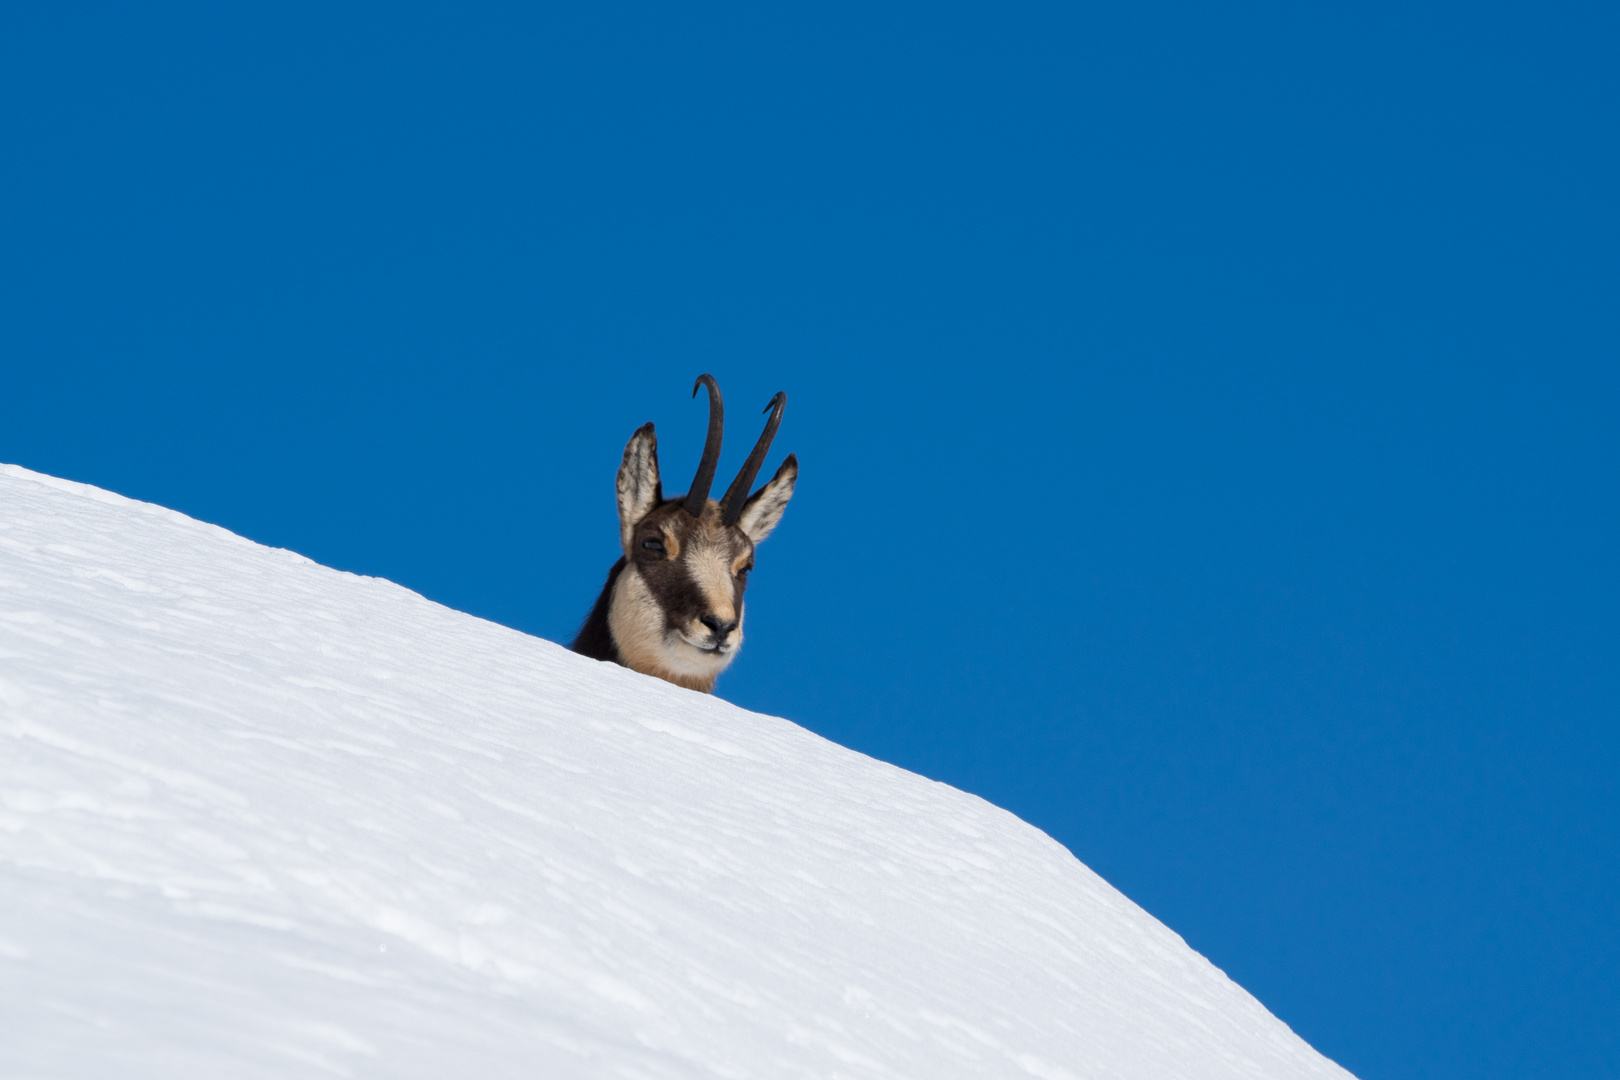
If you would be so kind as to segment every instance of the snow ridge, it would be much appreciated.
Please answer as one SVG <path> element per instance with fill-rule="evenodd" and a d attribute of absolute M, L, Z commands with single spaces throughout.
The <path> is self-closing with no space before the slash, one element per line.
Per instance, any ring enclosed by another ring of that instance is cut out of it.
<path fill-rule="evenodd" d="M 0 466 L 0 1075 L 11 1077 L 358 1076 L 732 1077 L 1347 1078 L 1209 963 L 1039 831 L 979 799 L 836 746 L 792 724 L 570 654 L 559 646 L 438 606 L 393 583 L 334 571 L 163 509 L 12 466 Z"/>

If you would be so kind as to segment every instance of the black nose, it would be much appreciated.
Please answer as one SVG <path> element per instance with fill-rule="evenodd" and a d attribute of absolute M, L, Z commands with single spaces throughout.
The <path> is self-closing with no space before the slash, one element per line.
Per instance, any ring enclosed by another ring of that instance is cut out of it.
<path fill-rule="evenodd" d="M 722 621 L 717 616 L 710 614 L 702 617 L 700 621 L 712 631 L 717 640 L 722 640 L 737 627 L 737 621 Z"/>

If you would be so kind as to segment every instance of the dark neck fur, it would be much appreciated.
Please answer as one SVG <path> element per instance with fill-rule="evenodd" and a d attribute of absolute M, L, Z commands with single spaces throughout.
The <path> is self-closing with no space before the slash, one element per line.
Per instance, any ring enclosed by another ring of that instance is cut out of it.
<path fill-rule="evenodd" d="M 611 635 L 608 618 L 613 590 L 618 577 L 627 564 L 626 558 L 621 557 L 610 570 L 605 584 L 590 613 L 569 646 L 573 652 L 599 660 L 613 662 L 623 665 L 623 661 Z"/>

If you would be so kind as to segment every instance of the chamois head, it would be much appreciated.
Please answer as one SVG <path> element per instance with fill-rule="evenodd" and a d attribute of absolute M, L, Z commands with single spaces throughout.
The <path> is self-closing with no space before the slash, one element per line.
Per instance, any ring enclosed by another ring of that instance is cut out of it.
<path fill-rule="evenodd" d="M 637 430 L 627 444 L 616 482 L 623 557 L 612 568 L 600 597 L 570 648 L 695 690 L 711 691 L 720 672 L 732 662 L 742 641 L 743 598 L 756 546 L 776 527 L 793 493 L 799 466 L 791 453 L 766 485 L 752 495 L 748 494 L 782 418 L 786 395 L 778 392 L 765 409 L 771 415 L 758 442 L 721 500 L 708 498 L 720 454 L 723 426 L 723 404 L 716 380 L 704 373 L 693 386 L 708 389 L 710 410 L 708 436 L 696 475 L 687 495 L 664 499 L 652 422 Z"/>

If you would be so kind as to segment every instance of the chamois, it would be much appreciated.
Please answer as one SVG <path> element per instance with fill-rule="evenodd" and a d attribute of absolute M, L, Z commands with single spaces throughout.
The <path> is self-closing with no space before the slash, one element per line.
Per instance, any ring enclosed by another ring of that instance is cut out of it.
<path fill-rule="evenodd" d="M 757 544 L 774 531 L 793 493 L 799 466 L 791 453 L 764 487 L 748 495 L 782 418 L 787 395 L 779 391 L 765 407 L 770 416 L 756 445 L 720 502 L 708 498 L 719 458 L 723 431 L 723 402 L 716 380 L 704 373 L 694 383 L 693 398 L 701 386 L 709 391 L 709 421 L 705 447 L 688 494 L 667 499 L 663 496 L 653 423 L 644 424 L 628 441 L 617 476 L 617 501 L 623 554 L 609 571 L 605 585 L 569 648 L 594 659 L 611 661 L 689 689 L 711 693 L 719 674 L 733 661 L 742 642 L 743 597 Z"/>

